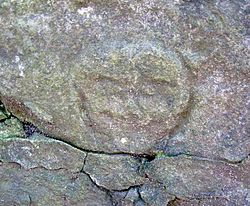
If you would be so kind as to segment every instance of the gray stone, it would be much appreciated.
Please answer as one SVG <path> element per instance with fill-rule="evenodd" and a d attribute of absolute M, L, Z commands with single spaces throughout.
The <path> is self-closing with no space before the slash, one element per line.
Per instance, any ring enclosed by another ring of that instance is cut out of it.
<path fill-rule="evenodd" d="M 81 148 L 100 151 L 115 152 L 148 153 L 156 141 L 163 138 L 168 140 L 176 127 L 181 127 L 186 115 L 190 112 L 182 141 L 175 136 L 165 149 L 190 153 L 205 156 L 217 155 L 217 157 L 237 161 L 249 153 L 249 142 L 247 136 L 247 73 L 249 52 L 243 43 L 247 30 L 244 12 L 247 7 L 246 1 L 202 1 L 146 1 L 142 3 L 127 1 L 120 3 L 93 1 L 83 3 L 74 1 L 40 2 L 32 1 L 32 6 L 24 0 L 21 4 L 1 2 L 1 68 L 0 72 L 1 98 L 9 110 L 23 120 L 31 122 L 47 133 L 76 145 Z"/>
<path fill-rule="evenodd" d="M 160 183 L 164 186 L 166 192 L 181 199 L 205 199 L 209 197 L 213 198 L 220 197 L 228 200 L 230 204 L 239 205 L 249 205 L 249 193 L 250 195 L 249 180 L 250 176 L 248 171 L 249 167 L 249 160 L 244 161 L 241 165 L 235 165 L 223 162 L 215 161 L 204 159 L 180 156 L 178 157 L 169 157 L 156 159 L 148 164 L 145 170 L 146 173 L 149 178 Z M 155 188 L 154 183 L 151 188 Z"/>
<path fill-rule="evenodd" d="M 108 195 L 104 192 L 100 190 L 90 181 L 89 177 L 82 173 L 74 174 L 66 170 L 47 170 L 43 168 L 39 168 L 28 170 L 24 170 L 15 164 L 5 163 L 1 163 L 0 168 L 0 174 L 1 178 L 0 185 L 1 190 L 0 197 L 0 205 L 15 205 L 19 206 L 32 205 L 43 206 L 47 205 L 60 206 L 64 205 L 69 206 L 73 205 L 78 206 L 111 206 L 112 204 Z"/>
<path fill-rule="evenodd" d="M 223 206 L 231 206 L 236 205 L 231 203 L 227 200 L 227 199 L 219 197 L 214 197 L 216 198 L 212 198 L 196 199 L 191 200 L 189 199 L 180 199 L 176 198 L 176 199 L 168 203 L 169 206 L 218 206 L 216 205 Z"/>
<path fill-rule="evenodd" d="M 126 192 L 122 191 L 123 192 L 114 192 L 112 197 L 114 205 L 119 206 L 143 206 L 145 205 L 143 201 L 140 198 L 138 190 L 140 188 L 134 187 L 132 188 L 131 188 L 127 191 Z"/>
<path fill-rule="evenodd" d="M 6 119 L 4 122 L 0 122 L 0 142 L 2 139 L 15 138 L 25 138 L 25 132 L 22 124 L 18 119 L 11 117 L 10 119 Z"/>
<path fill-rule="evenodd" d="M 7 118 L 7 117 L 0 109 L 0 120 L 3 120 Z"/>
<path fill-rule="evenodd" d="M 86 155 L 87 154 L 66 144 L 56 140 L 46 139 L 36 139 L 32 140 L 28 139 L 9 139 L 5 140 L 0 140 L 0 160 L 3 162 L 14 162 L 19 164 L 26 169 L 30 169 L 40 167 L 53 170 L 64 169 L 74 172 L 79 172 L 83 168 L 84 160 Z"/>
<path fill-rule="evenodd" d="M 113 155 L 97 154 L 93 154 L 89 153 L 86 160 L 83 170 L 90 175 L 91 179 L 98 185 L 106 188 L 110 190 L 122 190 L 127 189 L 132 186 L 141 185 L 144 181 L 144 177 L 140 176 L 139 172 L 140 162 L 139 160 L 127 155 Z"/>
<path fill-rule="evenodd" d="M 168 193 L 167 189 L 165 188 L 164 184 L 157 183 L 157 180 L 156 182 L 148 180 L 140 189 L 139 191 L 142 198 L 148 206 L 161 206 L 166 205 L 173 200 L 176 197 Z"/>
<path fill-rule="evenodd" d="M 152 144 L 164 135 L 179 122 L 179 115 L 185 108 L 189 99 L 188 71 L 175 51 L 170 46 L 166 44 L 151 35 L 157 35 L 156 31 L 148 32 L 132 32 L 133 29 L 138 28 L 140 19 L 145 21 L 145 9 L 151 12 L 153 6 L 147 3 L 143 6 L 130 2 L 125 3 L 121 11 L 116 4 L 110 4 L 106 2 L 89 2 L 89 5 L 72 1 L 42 2 L 32 2 L 31 7 L 27 0 L 20 4 L 1 2 L 1 37 L 0 42 L 2 55 L 0 61 L 1 98 L 9 110 L 21 119 L 33 123 L 45 132 L 86 149 L 102 151 L 117 152 L 143 153 L 151 148 Z M 126 29 L 118 29 L 119 25 L 115 17 L 130 7 L 143 9 L 130 20 L 131 26 Z M 131 31 L 131 38 L 124 33 Z M 146 38 L 141 38 L 142 33 Z M 9 14 L 8 10 L 14 11 Z M 162 6 L 160 1 L 158 7 Z"/>
<path fill-rule="evenodd" d="M 139 1 L 127 0 L 10 0 L 0 0 L 0 153 L 3 162 L 15 162 L 23 168 L 7 163 L 3 163 L 0 184 L 0 204 L 7 205 L 111 205 L 106 190 L 119 190 L 122 194 L 126 193 L 121 202 L 128 206 L 147 205 L 151 206 L 166 205 L 249 205 L 249 158 L 250 150 L 249 127 L 249 71 L 250 47 L 249 0 L 143 0 Z M 36 134 L 31 136 L 24 132 L 23 125 L 20 121 L 34 125 L 46 138 Z M 135 158 L 131 155 L 139 157 L 150 155 L 158 157 L 145 165 L 145 177 L 140 176 L 139 169 L 143 163 L 143 158 Z M 87 158 L 81 150 L 92 151 Z M 85 161 L 84 171 L 79 172 Z M 63 141 L 55 141 L 51 138 Z"/>

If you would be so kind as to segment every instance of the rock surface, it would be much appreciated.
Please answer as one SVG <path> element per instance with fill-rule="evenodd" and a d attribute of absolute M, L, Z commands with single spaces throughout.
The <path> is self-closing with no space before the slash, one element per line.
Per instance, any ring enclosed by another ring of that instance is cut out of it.
<path fill-rule="evenodd" d="M 10 119 L 6 119 L 4 122 L 0 122 L 0 139 L 16 138 L 21 138 L 25 137 L 25 132 L 22 124 L 18 119 L 14 118 L 11 117 Z"/>
<path fill-rule="evenodd" d="M 246 206 L 250 205 L 249 159 L 250 151 L 249 109 L 250 9 L 249 0 L 91 0 L 0 0 L 0 205 L 27 205 L 31 206 L 70 205 L 86 206 L 90 205 L 135 206 L 195 206 L 208 205 Z"/>
<path fill-rule="evenodd" d="M 250 165 L 249 159 L 238 165 L 235 165 L 223 162 L 191 157 L 180 156 L 178 157 L 169 157 L 156 159 L 148 164 L 145 170 L 148 177 L 161 184 L 163 189 L 167 194 L 171 194 L 177 197 L 185 199 L 204 199 L 213 197 L 217 197 L 228 201 L 232 205 L 250 205 L 250 190 L 249 183 L 250 175 L 248 169 Z M 147 197 L 151 193 L 146 193 Z M 152 188 L 155 188 L 154 183 Z M 158 202 L 158 197 L 155 198 Z"/>
<path fill-rule="evenodd" d="M 100 190 L 90 181 L 89 177 L 83 174 L 73 174 L 63 170 L 47 170 L 42 168 L 38 168 L 30 170 L 25 170 L 14 164 L 8 164 L 2 163 L 0 166 L 0 173 L 1 179 L 0 186 L 1 190 L 0 197 L 0 201 L 1 205 L 35 205 L 42 206 L 49 205 L 58 206 L 67 205 L 86 206 L 90 205 L 97 206 L 111 206 L 112 204 L 109 196 L 104 192 Z"/>
<path fill-rule="evenodd" d="M 14 139 L 9 139 L 0 141 L 0 160 L 3 162 L 14 162 L 20 164 L 22 168 L 29 169 L 40 167 L 52 170 L 65 169 L 74 172 L 80 172 L 84 164 L 84 160 L 87 154 L 78 150 L 66 144 L 59 141 L 49 139 L 45 140 L 41 140 L 37 139 L 33 140 L 25 139 L 18 139 L 12 138 Z"/>
<path fill-rule="evenodd" d="M 5 109 L 3 104 L 0 102 L 0 121 L 2 121 L 9 117 L 10 115 L 8 111 L 5 110 L 7 109 Z"/>
<path fill-rule="evenodd" d="M 90 175 L 90 176 L 97 184 L 106 188 L 110 190 L 123 190 L 128 189 L 132 186 L 136 186 L 140 185 L 144 182 L 144 178 L 139 175 L 139 170 L 141 165 L 141 161 L 130 156 L 124 155 L 115 155 L 93 154 L 88 154 L 86 160 L 83 170 Z"/>

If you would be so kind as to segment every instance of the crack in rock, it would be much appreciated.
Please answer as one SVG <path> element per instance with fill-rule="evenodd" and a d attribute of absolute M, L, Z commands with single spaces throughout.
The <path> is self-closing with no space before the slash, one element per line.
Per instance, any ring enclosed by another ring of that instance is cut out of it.
<path fill-rule="evenodd" d="M 110 197 L 107 193 L 92 183 L 88 176 L 80 172 L 76 181 L 75 174 L 64 169 L 56 170 L 50 170 L 43 168 L 38 168 L 27 170 L 24 169 L 19 165 L 11 163 L 1 163 L 0 168 L 0 173 L 1 179 L 0 186 L 1 190 L 0 197 L 1 205 L 28 205 L 32 203 L 32 205 L 53 205 L 57 206 L 62 205 L 76 205 L 91 205 L 94 203 L 99 206 L 111 206 L 112 204 Z M 29 198 L 27 199 L 22 198 L 27 192 L 29 190 Z"/>
<path fill-rule="evenodd" d="M 0 0 L 0 192 L 0 205 L 23 205 L 84 206 L 88 205 L 109 206 L 171 206 L 250 205 L 250 178 L 249 103 L 249 2 L 245 0 L 204 1 L 198 0 L 146 0 L 140 1 L 122 0 L 64 0 L 50 1 L 28 0 Z"/>

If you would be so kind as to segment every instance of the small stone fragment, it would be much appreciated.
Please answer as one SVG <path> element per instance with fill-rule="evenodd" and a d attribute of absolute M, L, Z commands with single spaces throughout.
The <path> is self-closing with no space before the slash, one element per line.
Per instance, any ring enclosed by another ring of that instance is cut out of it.
<path fill-rule="evenodd" d="M 63 169 L 68 170 L 74 172 L 79 172 L 82 168 L 84 163 L 84 159 L 86 155 L 85 153 L 77 149 L 76 149 L 69 145 L 59 141 L 47 138 L 48 139 L 8 139 L 0 141 L 0 160 L 3 162 L 14 162 L 19 164 L 26 169 L 30 169 L 38 167 L 42 167 L 48 169 L 54 170 Z"/>
<path fill-rule="evenodd" d="M 94 182 L 98 185 L 106 188 L 110 190 L 122 190 L 127 189 L 132 186 L 140 185 L 144 182 L 144 178 L 141 176 L 139 174 L 140 161 L 133 157 L 126 155 L 115 155 L 95 154 L 89 153 L 87 156 L 84 168 L 83 170 L 88 173 Z"/>
<path fill-rule="evenodd" d="M 113 201 L 116 206 L 140 206 L 144 205 L 143 201 L 140 199 L 138 191 L 139 188 L 135 187 L 131 188 L 128 191 L 114 192 L 112 196 Z"/>
<path fill-rule="evenodd" d="M 4 122 L 0 122 L 0 142 L 1 140 L 1 139 L 16 138 L 23 138 L 25 137 L 25 133 L 21 122 L 17 119 L 13 117 L 9 118 L 11 119 L 6 119 Z"/>
<path fill-rule="evenodd" d="M 0 121 L 6 119 L 7 117 L 0 109 Z"/>
<path fill-rule="evenodd" d="M 164 206 L 168 204 L 168 202 L 169 202 L 174 199 L 174 196 L 169 194 L 166 189 L 164 185 L 156 182 L 151 182 L 148 180 L 140 189 L 139 191 L 142 198 L 146 203 L 146 205 L 151 206 Z"/>
<path fill-rule="evenodd" d="M 10 113 L 5 109 L 3 104 L 0 102 L 0 121 L 2 121 L 9 117 L 10 115 Z"/>

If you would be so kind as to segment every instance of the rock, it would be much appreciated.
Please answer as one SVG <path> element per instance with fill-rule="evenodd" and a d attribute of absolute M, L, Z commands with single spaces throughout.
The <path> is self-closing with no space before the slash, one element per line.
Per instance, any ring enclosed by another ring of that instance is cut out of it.
<path fill-rule="evenodd" d="M 111 205 L 111 198 L 106 195 L 117 193 L 121 194 L 120 203 L 127 206 L 156 205 L 249 205 L 249 159 L 250 149 L 248 109 L 249 105 L 249 71 L 250 47 L 249 0 L 212 0 L 208 1 L 194 0 L 60 0 L 53 1 L 23 0 L 0 0 L 0 139 L 3 176 L 0 180 L 1 187 L 0 204 L 7 205 Z M 23 168 L 18 169 L 9 161 L 15 162 Z M 145 177 L 139 174 L 145 165 Z M 148 157 L 146 165 L 142 157 Z"/>
<path fill-rule="evenodd" d="M 139 195 L 138 189 L 140 188 L 132 187 L 134 188 L 130 188 L 128 191 L 124 192 L 125 191 L 114 192 L 112 196 L 113 201 L 114 205 L 119 206 L 143 206 L 145 205 L 143 201 L 141 199 Z"/>
<path fill-rule="evenodd" d="M 246 76 L 234 76 L 236 75 L 227 71 L 223 72 L 217 71 L 207 77 L 204 77 L 197 86 L 197 92 L 194 97 L 192 109 L 190 107 L 190 113 L 183 124 L 176 133 L 171 136 L 171 138 L 167 137 L 158 144 L 159 149 L 170 155 L 176 155 L 182 153 L 205 157 L 220 159 L 225 159 L 236 162 L 246 157 L 250 151 L 250 142 L 248 136 L 248 120 L 247 115 L 248 111 L 247 94 Z M 233 76 L 230 80 L 229 75 Z"/>
<path fill-rule="evenodd" d="M 45 133 L 84 149 L 111 153 L 122 152 L 139 154 L 156 152 L 153 146 L 160 141 L 160 149 L 168 153 L 189 153 L 200 156 L 214 156 L 232 161 L 238 161 L 246 156 L 250 151 L 249 141 L 247 137 L 247 110 L 249 101 L 247 87 L 249 54 L 246 43 L 248 29 L 246 15 L 248 6 L 246 1 L 180 1 L 161 0 L 137 2 L 129 1 L 83 1 L 25 1 L 1 2 L 0 73 L 0 98 L 11 112 L 22 120 L 32 123 Z M 161 142 L 166 141 L 166 146 Z"/>
<path fill-rule="evenodd" d="M 127 196 L 125 195 L 129 192 L 127 191 L 115 191 L 111 194 L 112 196 L 113 204 L 118 206 L 122 206 L 123 202 L 123 199 Z"/>
<path fill-rule="evenodd" d="M 139 174 L 139 169 L 141 164 L 139 160 L 127 155 L 114 155 L 96 154 L 88 153 L 83 170 L 90 175 L 91 179 L 98 185 L 110 190 L 124 190 L 130 188 L 131 186 L 135 186 L 140 185 L 144 182 L 144 178 Z"/>
<path fill-rule="evenodd" d="M 96 187 L 85 174 L 81 173 L 75 174 L 63 169 L 59 170 L 48 170 L 43 168 L 39 168 L 28 170 L 24 170 L 15 164 L 5 163 L 1 163 L 0 168 L 0 174 L 1 178 L 0 185 L 1 190 L 0 197 L 0 201 L 1 205 L 35 205 L 39 206 L 50 205 L 58 206 L 65 205 L 69 206 L 73 205 L 80 206 L 85 206 L 89 205 L 98 206 L 112 206 L 110 198 L 107 194 Z"/>
<path fill-rule="evenodd" d="M 186 113 L 182 122 L 175 129 L 171 135 L 166 135 L 158 144 L 153 152 L 164 151 L 167 155 L 189 154 L 204 157 L 220 159 L 225 159 L 237 162 L 246 157 L 250 153 L 249 128 L 248 129 L 249 121 L 248 117 L 249 100 L 247 80 L 249 76 L 245 68 L 249 68 L 249 51 L 242 43 L 247 31 L 246 24 L 242 24 L 245 17 L 245 13 L 248 7 L 247 1 L 229 1 L 224 1 L 192 1 L 182 4 L 181 11 L 185 18 L 181 18 L 183 23 L 181 29 L 191 26 L 193 32 L 184 32 L 182 36 L 184 42 L 181 51 L 192 75 L 189 80 L 193 82 L 191 91 L 193 95 Z"/>
<path fill-rule="evenodd" d="M 138 191 L 138 188 L 131 188 L 126 195 L 123 201 L 122 200 L 122 205 L 127 206 L 135 206 L 133 205 L 137 206 L 141 202 Z"/>
<path fill-rule="evenodd" d="M 17 139 L 13 138 L 13 139 L 0 140 L 0 160 L 3 162 L 14 162 L 19 164 L 26 169 L 30 169 L 40 167 L 52 170 L 56 170 L 63 169 L 74 172 L 79 172 L 83 168 L 84 160 L 86 155 L 87 154 L 66 144 L 56 140 L 52 140 L 48 138 L 46 139 L 32 139 L 34 140 L 26 139 Z"/>
<path fill-rule="evenodd" d="M 147 181 L 140 189 L 139 191 L 142 198 L 148 206 L 161 206 L 166 205 L 166 206 L 175 198 L 173 195 L 169 194 L 167 190 L 164 185 L 153 181 Z"/>
<path fill-rule="evenodd" d="M 9 118 L 11 119 L 7 119 L 3 122 L 0 122 L 0 142 L 2 139 L 15 138 L 25 138 L 25 134 L 22 123 L 17 119 L 13 117 Z"/>
<path fill-rule="evenodd" d="M 3 121 L 10 116 L 10 114 L 5 108 L 1 102 L 0 103 L 0 121 Z"/>
<path fill-rule="evenodd" d="M 6 115 L 1 111 L 0 112 L 0 120 L 2 120 L 6 119 Z"/>
<path fill-rule="evenodd" d="M 190 200 L 182 200 L 177 198 L 174 200 L 168 203 L 169 205 L 170 206 L 213 206 L 217 205 L 224 206 L 228 206 L 232 205 L 228 200 L 223 198 L 217 197 L 215 198 L 211 198 L 195 200 L 196 199 Z"/>
<path fill-rule="evenodd" d="M 4 112 L 0 110 L 0 121 L 1 121 L 7 118 L 7 117 L 4 113 Z"/>
<path fill-rule="evenodd" d="M 249 185 L 249 173 L 247 169 L 249 166 L 249 161 L 246 161 L 239 165 L 235 165 L 223 162 L 182 156 L 171 157 L 155 159 L 154 161 L 150 162 L 145 170 L 145 172 L 149 178 L 160 183 L 164 186 L 166 192 L 181 199 L 203 199 L 220 197 L 227 200 L 232 204 L 239 205 L 249 205 L 249 199 L 250 190 Z"/>
<path fill-rule="evenodd" d="M 114 4 L 95 2 L 90 2 L 85 4 L 73 1 L 38 2 L 33 7 L 24 0 L 22 4 L 2 2 L 1 7 L 1 29 L 1 36 L 0 43 L 1 47 L 0 72 L 1 99 L 9 110 L 15 115 L 24 121 L 31 122 L 44 132 L 73 144 L 84 149 L 111 152 L 143 153 L 150 149 L 152 145 L 178 123 L 180 119 L 179 115 L 186 107 L 189 100 L 189 93 L 188 72 L 177 53 L 168 45 L 157 39 L 152 37 L 151 32 L 141 38 L 145 32 L 132 32 L 131 39 L 125 33 L 132 29 L 138 28 L 139 20 L 144 20 L 146 14 L 142 11 L 135 15 L 133 20 L 129 20 L 131 26 L 124 30 L 113 29 L 121 24 L 113 17 L 121 14 L 130 7 L 145 9 L 152 13 L 151 7 L 126 2 L 121 10 Z M 160 1 L 158 7 L 162 6 Z M 165 17 L 160 19 L 165 21 Z"/>

